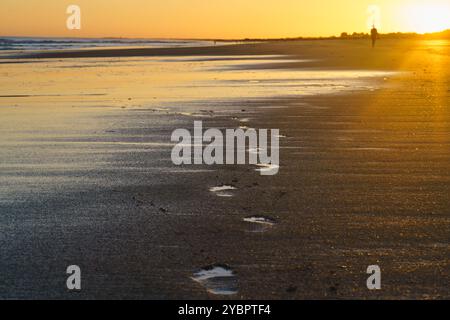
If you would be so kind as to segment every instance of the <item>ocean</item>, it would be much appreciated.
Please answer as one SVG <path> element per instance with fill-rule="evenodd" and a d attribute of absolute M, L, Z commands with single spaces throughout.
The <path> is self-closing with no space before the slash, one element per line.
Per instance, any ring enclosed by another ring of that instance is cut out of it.
<path fill-rule="evenodd" d="M 53 50 L 76 49 L 94 48 L 117 47 L 151 47 L 155 48 L 160 47 L 192 47 L 206 46 L 214 44 L 214 41 L 188 40 L 176 40 L 154 39 L 137 39 L 115 38 L 51 38 L 23 37 L 0 37 L 0 51 L 31 51 L 35 50 L 39 51 L 44 50 Z"/>

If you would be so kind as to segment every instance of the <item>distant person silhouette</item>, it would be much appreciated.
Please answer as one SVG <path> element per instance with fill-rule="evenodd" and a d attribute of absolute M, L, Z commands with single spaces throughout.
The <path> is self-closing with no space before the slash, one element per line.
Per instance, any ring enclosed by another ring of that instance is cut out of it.
<path fill-rule="evenodd" d="M 371 30 L 372 47 L 373 48 L 375 47 L 376 41 L 378 37 L 378 31 L 375 26 L 375 24 Z"/>

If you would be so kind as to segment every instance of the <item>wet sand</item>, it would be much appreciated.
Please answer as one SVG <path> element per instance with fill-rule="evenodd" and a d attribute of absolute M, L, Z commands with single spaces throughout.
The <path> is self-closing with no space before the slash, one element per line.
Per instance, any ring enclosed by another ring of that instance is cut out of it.
<path fill-rule="evenodd" d="M 255 128 L 279 128 L 282 135 L 280 152 L 281 166 L 279 174 L 272 177 L 259 176 L 253 166 L 227 166 L 174 168 L 170 161 L 170 148 L 160 147 L 145 155 L 125 149 L 120 157 L 104 158 L 108 148 L 93 147 L 92 152 L 100 152 L 104 166 L 89 168 L 72 166 L 70 149 L 59 155 L 59 161 L 69 163 L 51 176 L 43 175 L 42 185 L 34 186 L 26 195 L 0 201 L 2 231 L 0 238 L 2 250 L 0 292 L 1 298 L 64 298 L 211 299 L 226 298 L 249 299 L 377 299 L 450 298 L 450 203 L 449 42 L 413 42 L 388 40 L 372 51 L 366 41 L 325 41 L 253 44 L 199 49 L 95 50 L 95 57 L 165 55 L 291 55 L 310 62 L 268 63 L 257 68 L 292 68 L 398 71 L 397 75 L 373 80 L 375 89 L 324 95 L 234 101 L 228 106 L 233 112 L 203 119 L 208 127 L 232 128 L 238 125 L 230 116 L 250 119 L 244 125 Z M 168 140 L 173 128 L 192 127 L 193 117 L 144 110 L 129 111 L 126 119 L 115 110 L 96 120 L 99 130 L 108 130 L 113 140 L 131 137 L 153 141 Z M 191 277 L 210 265 L 227 266 L 237 278 L 237 295 L 214 295 Z M 65 267 L 70 264 L 79 264 L 83 273 L 83 291 L 69 294 L 65 289 Z M 373 292 L 366 289 L 367 265 L 379 264 L 382 270 L 382 291 Z M 79 179 L 81 188 L 73 185 L 46 190 L 45 179 L 63 179 L 69 177 Z M 93 50 L 41 55 L 42 59 L 94 56 Z M 267 217 L 272 225 L 258 231 L 247 219 L 253 216 Z M 233 186 L 232 197 L 220 197 L 209 189 L 224 185 Z M 4 176 L 25 178 L 18 168 L 3 172 Z M 91 115 L 77 115 L 72 118 L 86 124 Z M 92 160 L 83 149 L 79 154 L 86 164 Z M 157 117 L 149 129 L 145 123 L 145 117 Z M 89 141 L 100 140 L 90 131 Z M 50 152 L 56 139 L 50 136 Z M 27 175 L 40 175 L 37 168 Z M 25 157 L 34 158 L 32 151 Z"/>

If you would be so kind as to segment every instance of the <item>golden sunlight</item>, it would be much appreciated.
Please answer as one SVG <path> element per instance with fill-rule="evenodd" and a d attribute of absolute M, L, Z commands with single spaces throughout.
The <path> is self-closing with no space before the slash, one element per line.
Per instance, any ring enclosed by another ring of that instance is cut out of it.
<path fill-rule="evenodd" d="M 407 30 L 410 30 L 419 33 L 429 33 L 441 31 L 450 28 L 450 4 L 447 3 L 427 1 L 430 3 L 422 4 L 415 4 L 407 5 L 403 9 L 403 22 Z"/>

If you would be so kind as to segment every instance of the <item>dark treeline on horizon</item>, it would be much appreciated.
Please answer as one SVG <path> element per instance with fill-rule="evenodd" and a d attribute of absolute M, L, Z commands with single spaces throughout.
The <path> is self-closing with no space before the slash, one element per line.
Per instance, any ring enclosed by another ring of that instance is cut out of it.
<path fill-rule="evenodd" d="M 342 32 L 340 36 L 316 37 L 297 37 L 275 38 L 256 38 L 234 39 L 210 39 L 212 40 L 224 42 L 245 42 L 268 41 L 285 41 L 308 40 L 347 40 L 366 39 L 370 39 L 370 34 L 362 32 L 362 33 L 353 32 L 353 33 Z M 450 29 L 444 31 L 432 33 L 420 34 L 411 32 L 411 33 L 396 32 L 390 33 L 379 33 L 379 38 L 384 39 L 406 39 L 439 40 L 450 40 Z"/>

